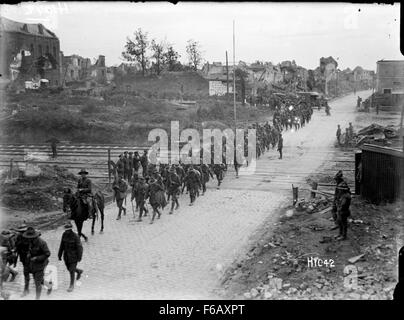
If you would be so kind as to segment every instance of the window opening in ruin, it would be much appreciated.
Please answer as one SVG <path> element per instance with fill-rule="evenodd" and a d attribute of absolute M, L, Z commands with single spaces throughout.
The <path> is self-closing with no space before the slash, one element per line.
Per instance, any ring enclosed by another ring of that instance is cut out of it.
<path fill-rule="evenodd" d="M 40 45 L 38 45 L 38 50 L 39 56 L 42 56 L 42 46 Z"/>

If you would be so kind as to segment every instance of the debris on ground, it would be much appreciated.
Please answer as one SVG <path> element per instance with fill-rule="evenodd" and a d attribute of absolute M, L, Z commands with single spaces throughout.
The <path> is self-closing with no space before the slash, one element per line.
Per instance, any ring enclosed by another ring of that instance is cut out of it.
<path fill-rule="evenodd" d="M 324 196 L 320 196 L 318 197 L 307 199 L 303 198 L 299 199 L 295 205 L 295 209 L 298 211 L 304 211 L 311 214 L 312 213 L 319 212 L 328 208 L 331 204 L 330 200 L 328 199 Z"/>
<path fill-rule="evenodd" d="M 359 130 L 357 134 L 354 138 L 355 146 L 360 146 L 366 143 L 380 142 L 383 145 L 389 145 L 389 139 L 394 139 L 398 137 L 397 130 L 390 126 L 382 126 L 374 123 L 360 130 Z"/>

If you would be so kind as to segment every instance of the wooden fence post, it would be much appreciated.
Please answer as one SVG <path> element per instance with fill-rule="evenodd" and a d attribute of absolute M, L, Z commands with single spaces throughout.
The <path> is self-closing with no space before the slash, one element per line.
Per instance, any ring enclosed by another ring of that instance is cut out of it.
<path fill-rule="evenodd" d="M 9 175 L 9 179 L 12 179 L 13 175 L 12 176 L 13 172 L 13 159 L 10 159 L 10 166 Z"/>
<path fill-rule="evenodd" d="M 112 150 L 108 149 L 108 187 L 111 187 L 111 170 L 110 165 L 111 155 L 111 151 Z"/>

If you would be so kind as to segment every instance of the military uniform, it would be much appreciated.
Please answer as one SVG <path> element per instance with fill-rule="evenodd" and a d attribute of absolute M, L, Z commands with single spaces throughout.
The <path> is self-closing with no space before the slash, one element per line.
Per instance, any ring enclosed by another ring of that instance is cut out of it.
<path fill-rule="evenodd" d="M 175 172 L 174 168 L 172 168 L 169 173 L 167 179 L 167 192 L 169 197 L 171 197 L 172 203 L 170 213 L 171 215 L 174 209 L 174 205 L 176 205 L 177 210 L 179 206 L 178 197 L 180 193 L 181 182 L 179 177 L 178 176 Z"/>
<path fill-rule="evenodd" d="M 350 211 L 351 197 L 348 186 L 344 181 L 343 184 L 342 182 L 338 188 L 342 189 L 341 190 L 341 194 L 338 201 L 337 206 L 337 221 L 339 228 L 339 234 L 338 236 L 340 240 L 345 240 L 347 236 L 347 232 L 348 222 L 347 220 L 350 215 Z"/>
<path fill-rule="evenodd" d="M 190 194 L 190 205 L 194 205 L 193 204 L 196 198 L 197 190 L 201 184 L 200 178 L 196 170 L 191 167 L 188 171 L 186 176 L 185 179 L 185 183 Z"/>
<path fill-rule="evenodd" d="M 24 231 L 23 237 L 27 240 L 28 244 L 28 250 L 25 255 L 25 260 L 23 264 L 24 268 L 24 276 L 25 282 L 24 291 L 24 295 L 28 294 L 29 290 L 30 273 L 33 274 L 36 290 L 36 299 L 40 298 L 42 287 L 44 280 L 44 271 L 49 261 L 48 259 L 51 254 L 46 242 L 40 238 L 40 234 L 31 227 L 29 227 L 25 233 Z"/>
<path fill-rule="evenodd" d="M 113 183 L 112 187 L 115 192 L 115 199 L 119 210 L 118 213 L 117 220 L 121 219 L 121 214 L 122 210 L 124 211 L 124 215 L 126 215 L 126 209 L 127 208 L 123 207 L 123 202 L 126 197 L 126 193 L 128 186 L 126 182 L 120 178 L 118 180 Z"/>
<path fill-rule="evenodd" d="M 280 155 L 279 158 L 280 159 L 282 159 L 282 155 L 283 143 L 283 138 L 284 137 L 280 136 L 278 142 L 278 147 L 277 151 L 278 150 Z"/>
<path fill-rule="evenodd" d="M 137 185 L 136 202 L 139 208 L 139 216 L 138 221 L 142 221 L 141 220 L 143 213 L 147 214 L 147 210 L 145 206 L 149 193 L 149 187 L 147 183 L 145 183 L 144 177 L 140 177 Z"/>
<path fill-rule="evenodd" d="M 88 213 L 90 217 L 92 215 L 94 210 L 92 192 L 92 183 L 91 181 L 88 177 L 84 176 L 79 178 L 77 186 L 79 196 L 83 199 L 84 203 L 88 206 Z M 78 173 L 89 173 L 84 170 L 83 170 Z"/>

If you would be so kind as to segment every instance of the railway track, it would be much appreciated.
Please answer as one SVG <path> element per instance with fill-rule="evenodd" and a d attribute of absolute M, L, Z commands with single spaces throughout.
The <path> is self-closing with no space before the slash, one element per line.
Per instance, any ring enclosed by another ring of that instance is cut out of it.
<path fill-rule="evenodd" d="M 27 164 L 40 165 L 59 165 L 64 167 L 73 173 L 75 173 L 83 167 L 90 171 L 91 178 L 96 180 L 99 183 L 108 183 L 108 149 L 110 153 L 111 160 L 116 161 L 121 153 L 125 151 L 132 152 L 137 151 L 141 153 L 151 146 L 139 146 L 117 145 L 110 144 L 106 145 L 96 144 L 87 145 L 83 144 L 72 145 L 66 144 L 62 144 L 58 145 L 58 157 L 55 159 L 51 158 L 52 153 L 49 144 L 0 144 L 0 171 L 8 171 L 12 159 L 13 166 L 22 169 L 26 168 Z M 306 177 L 311 173 L 304 170 L 292 169 L 287 172 L 277 170 L 276 168 L 269 169 L 265 168 L 254 172 L 254 176 L 249 177 L 249 179 L 261 179 L 264 183 L 270 181 L 274 184 L 292 184 L 294 179 L 289 176 Z M 324 148 L 319 148 L 304 157 L 313 157 L 313 159 L 319 154 L 326 154 L 331 155 L 338 153 L 337 157 L 330 161 L 336 163 L 354 163 L 354 157 L 352 151 L 341 152 L 341 150 L 331 150 Z M 286 146 L 284 149 L 285 154 L 289 151 L 299 155 L 300 151 L 300 147 L 290 147 Z M 261 157 L 270 161 L 276 158 L 270 156 L 266 153 Z M 228 172 L 234 171 L 231 165 Z"/>

